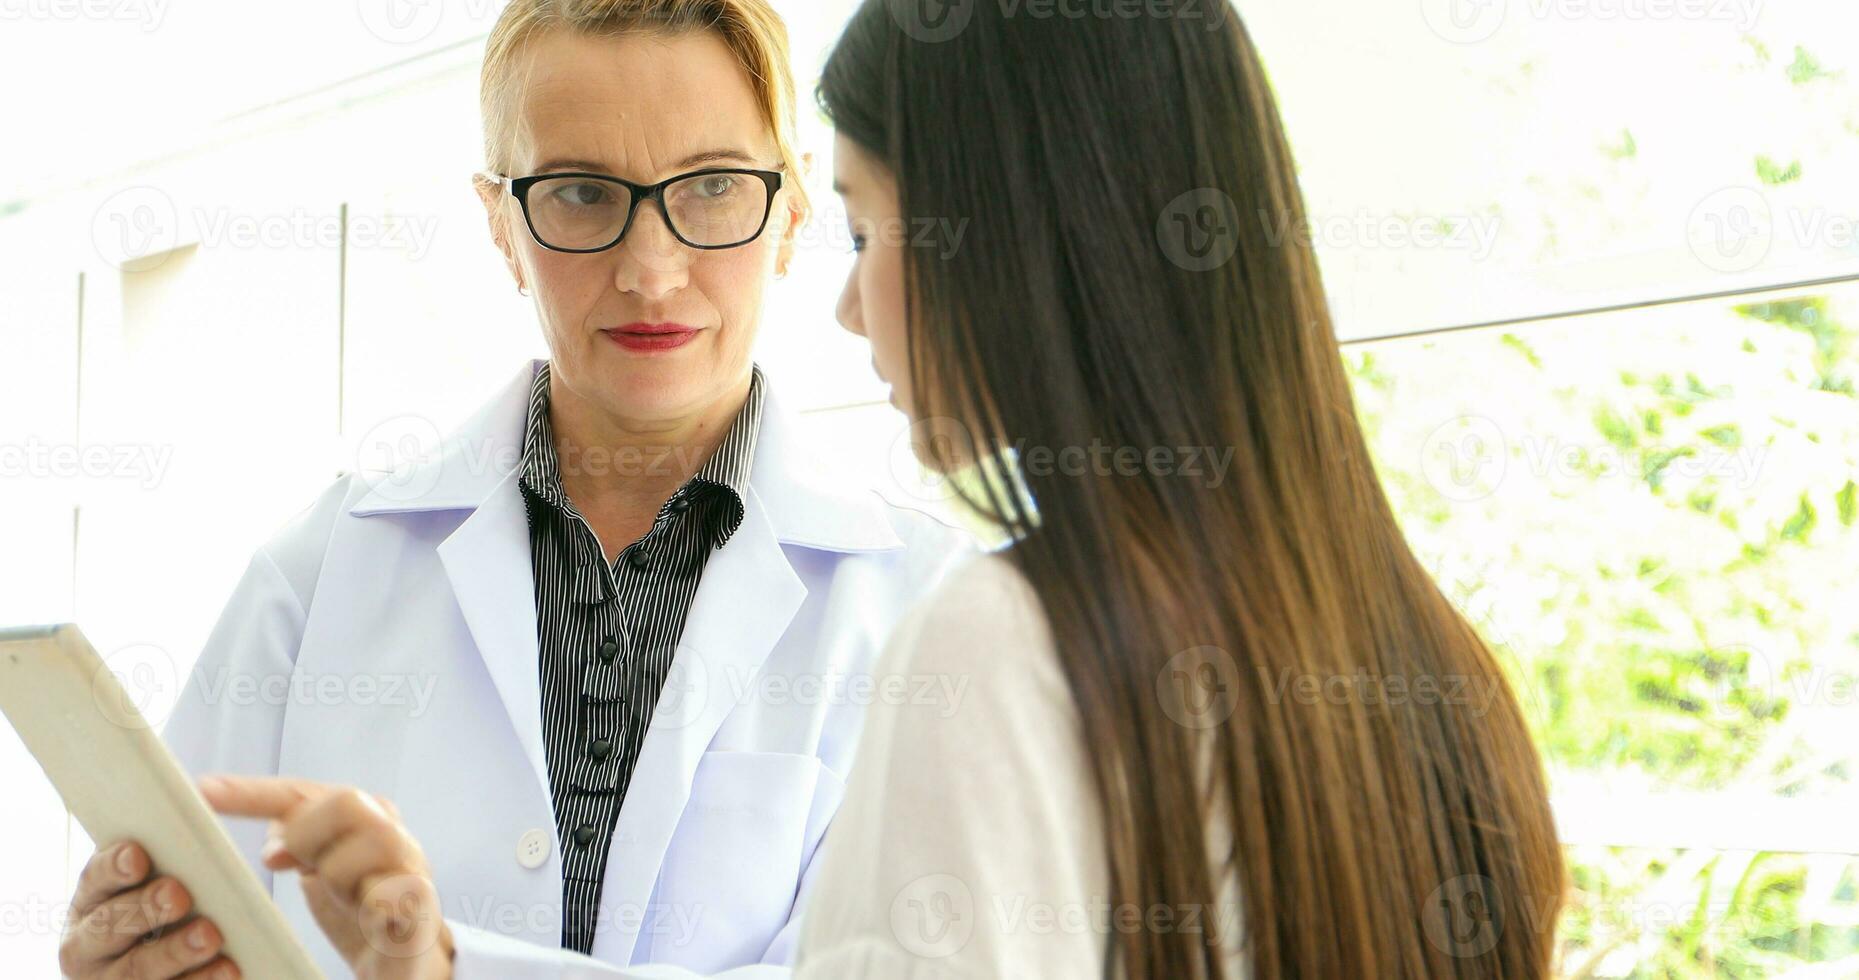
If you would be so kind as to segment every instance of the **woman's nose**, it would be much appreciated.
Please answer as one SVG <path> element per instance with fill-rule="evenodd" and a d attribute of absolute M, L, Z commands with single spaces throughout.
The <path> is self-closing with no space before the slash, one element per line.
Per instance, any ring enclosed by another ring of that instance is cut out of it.
<path fill-rule="evenodd" d="M 846 331 L 861 337 L 865 336 L 859 309 L 859 303 L 855 281 L 849 276 L 835 310 L 836 319 Z"/>
<path fill-rule="evenodd" d="M 696 253 L 677 239 L 656 209 L 648 205 L 640 209 L 624 239 L 614 250 L 617 256 L 616 285 L 621 291 L 638 293 L 649 298 L 656 298 L 688 284 L 688 268 Z"/>

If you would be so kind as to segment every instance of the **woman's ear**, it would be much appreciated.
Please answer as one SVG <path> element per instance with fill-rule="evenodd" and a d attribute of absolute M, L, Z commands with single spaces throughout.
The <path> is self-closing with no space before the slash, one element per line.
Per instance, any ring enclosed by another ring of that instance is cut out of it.
<path fill-rule="evenodd" d="M 789 193 L 784 196 L 787 213 L 787 221 L 778 251 L 776 269 L 778 276 L 785 276 L 792 261 L 799 232 L 810 216 L 802 202 L 802 196 L 797 193 Z M 799 182 L 803 183 L 811 176 L 814 160 L 812 152 L 801 155 Z"/>
<path fill-rule="evenodd" d="M 488 225 L 493 242 L 505 258 L 507 267 L 521 292 L 526 286 L 509 234 L 509 212 L 503 205 L 506 197 L 502 185 L 496 178 L 484 173 L 478 173 L 473 176 L 474 187 L 486 209 Z"/>

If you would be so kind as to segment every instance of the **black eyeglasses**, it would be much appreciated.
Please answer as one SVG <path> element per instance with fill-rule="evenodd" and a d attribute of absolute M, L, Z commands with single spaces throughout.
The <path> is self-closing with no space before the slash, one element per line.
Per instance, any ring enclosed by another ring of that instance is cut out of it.
<path fill-rule="evenodd" d="M 655 202 L 673 235 L 684 245 L 709 251 L 738 247 L 761 236 L 784 178 L 779 171 L 727 168 L 709 168 L 675 176 L 653 185 L 642 185 L 608 175 L 586 172 L 549 173 L 517 178 L 496 174 L 483 175 L 506 187 L 519 202 L 532 235 L 542 247 L 561 252 L 590 253 L 613 248 L 627 235 L 642 201 Z"/>

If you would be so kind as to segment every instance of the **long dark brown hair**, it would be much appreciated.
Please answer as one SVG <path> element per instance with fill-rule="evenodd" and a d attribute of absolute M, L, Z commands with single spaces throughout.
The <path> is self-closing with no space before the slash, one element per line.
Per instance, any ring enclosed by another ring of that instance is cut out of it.
<path fill-rule="evenodd" d="M 1019 480 L 987 479 L 966 500 L 1016 540 L 1007 553 L 1041 597 L 1088 737 L 1116 907 L 1217 909 L 1237 884 L 1245 957 L 1258 977 L 1540 977 L 1550 973 L 1565 878 L 1540 760 L 1494 655 L 1410 551 L 1380 486 L 1358 420 L 1308 237 L 1282 234 L 1306 220 L 1295 168 L 1267 79 L 1244 27 L 1222 0 L 1168 8 L 1225 14 L 1217 20 L 1179 16 L 1036 17 L 1028 5 L 948 4 L 967 24 L 914 22 L 909 0 L 866 0 L 831 54 L 819 88 L 820 105 L 840 131 L 893 172 L 905 219 L 969 220 L 959 247 L 907 250 L 910 370 L 918 407 L 957 420 L 981 448 L 1019 447 Z M 1111 937 L 1108 969 L 1133 978 L 1226 977 L 1215 930 L 1150 929 Z M 1091 446 L 1232 451 L 1223 481 L 1169 467 L 1028 467 L 1032 450 Z"/>

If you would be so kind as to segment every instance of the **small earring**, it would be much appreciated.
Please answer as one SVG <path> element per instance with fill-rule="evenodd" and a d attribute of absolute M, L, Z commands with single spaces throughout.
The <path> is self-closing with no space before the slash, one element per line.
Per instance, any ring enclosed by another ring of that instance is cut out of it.
<path fill-rule="evenodd" d="M 520 283 L 516 289 L 520 296 L 528 297 L 530 294 L 526 286 Z"/>

